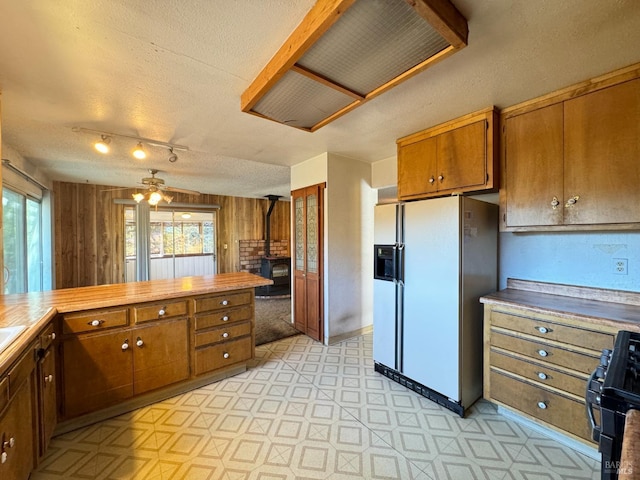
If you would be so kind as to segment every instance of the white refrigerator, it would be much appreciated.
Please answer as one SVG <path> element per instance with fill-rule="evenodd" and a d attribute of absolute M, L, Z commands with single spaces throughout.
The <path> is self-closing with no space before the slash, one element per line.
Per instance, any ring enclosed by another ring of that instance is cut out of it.
<path fill-rule="evenodd" d="M 478 298 L 497 290 L 497 243 L 498 209 L 497 205 L 462 196 L 452 196 L 405 203 L 379 205 L 375 207 L 374 246 L 374 299 L 373 354 L 375 370 L 463 416 L 465 412 L 482 394 L 483 310 Z"/>

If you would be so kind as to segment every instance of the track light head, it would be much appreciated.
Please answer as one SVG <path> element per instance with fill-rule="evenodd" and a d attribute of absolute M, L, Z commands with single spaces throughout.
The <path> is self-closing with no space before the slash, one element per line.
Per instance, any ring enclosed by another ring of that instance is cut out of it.
<path fill-rule="evenodd" d="M 105 154 L 109 152 L 110 148 L 109 145 L 111 141 L 110 137 L 106 135 L 101 135 L 101 140 L 95 143 L 94 145 L 95 149 L 101 153 Z"/>
<path fill-rule="evenodd" d="M 176 162 L 178 159 L 177 153 L 176 155 L 174 152 L 172 147 L 169 148 L 170 154 L 168 158 L 168 161 L 172 163 Z"/>
<path fill-rule="evenodd" d="M 138 142 L 137 146 L 136 147 L 133 151 L 132 153 L 134 157 L 141 160 L 146 158 L 146 154 L 144 150 L 141 142 Z"/>

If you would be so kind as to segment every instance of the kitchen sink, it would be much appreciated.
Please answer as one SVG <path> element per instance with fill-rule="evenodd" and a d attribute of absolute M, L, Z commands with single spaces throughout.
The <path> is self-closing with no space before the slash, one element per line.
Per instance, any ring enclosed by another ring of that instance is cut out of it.
<path fill-rule="evenodd" d="M 17 338 L 22 334 L 27 327 L 23 325 L 19 325 L 21 326 L 16 326 L 0 328 L 0 354 Z"/>

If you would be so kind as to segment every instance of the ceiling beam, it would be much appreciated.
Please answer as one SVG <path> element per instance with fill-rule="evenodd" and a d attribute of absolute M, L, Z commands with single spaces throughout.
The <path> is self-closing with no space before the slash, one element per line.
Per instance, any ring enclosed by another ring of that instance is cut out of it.
<path fill-rule="evenodd" d="M 457 49 L 464 48 L 468 43 L 468 26 L 467 21 L 464 17 L 449 0 L 405 0 L 421 16 L 453 46 Z"/>

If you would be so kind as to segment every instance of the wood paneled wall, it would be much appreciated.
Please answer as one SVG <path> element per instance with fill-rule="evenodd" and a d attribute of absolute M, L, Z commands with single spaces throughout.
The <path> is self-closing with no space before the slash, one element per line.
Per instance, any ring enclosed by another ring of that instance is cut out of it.
<path fill-rule="evenodd" d="M 114 199 L 130 199 L 134 189 L 114 190 L 108 186 L 62 182 L 53 182 L 55 284 L 57 289 L 124 282 L 124 206 L 115 203 Z M 239 271 L 239 240 L 265 239 L 265 219 L 270 200 L 205 194 L 194 196 L 178 193 L 172 195 L 175 203 L 189 203 L 215 205 L 220 206 L 217 216 L 217 241 L 218 267 L 220 273 Z M 271 238 L 275 240 L 290 240 L 290 201 L 279 201 L 275 204 L 271 217 Z"/>

